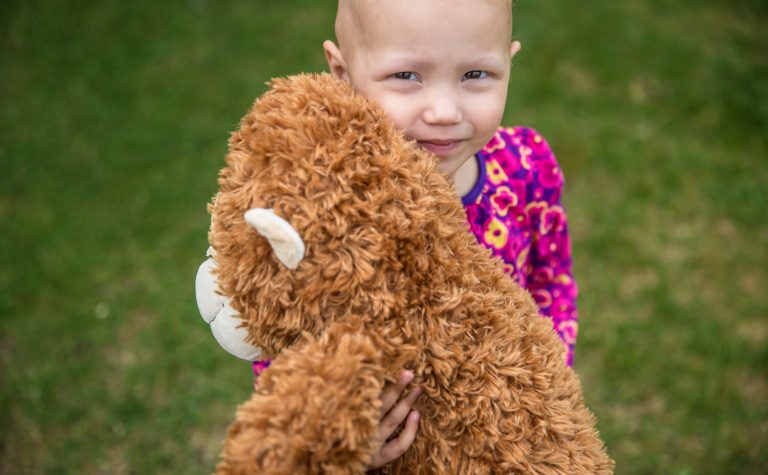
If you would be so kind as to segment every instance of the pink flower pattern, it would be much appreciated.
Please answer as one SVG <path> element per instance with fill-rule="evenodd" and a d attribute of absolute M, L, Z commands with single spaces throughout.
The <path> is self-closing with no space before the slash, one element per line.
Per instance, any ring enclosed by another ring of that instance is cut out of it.
<path fill-rule="evenodd" d="M 522 286 L 530 291 L 543 316 L 550 318 L 556 331 L 566 347 L 566 364 L 572 365 L 578 329 L 578 316 L 576 306 L 578 289 L 572 273 L 571 249 L 566 213 L 560 202 L 564 183 L 563 174 L 547 142 L 533 129 L 521 127 L 500 128 L 486 147 L 475 156 L 481 166 L 481 178 L 473 191 L 463 198 L 470 229 L 479 241 L 505 262 L 508 273 Z"/>

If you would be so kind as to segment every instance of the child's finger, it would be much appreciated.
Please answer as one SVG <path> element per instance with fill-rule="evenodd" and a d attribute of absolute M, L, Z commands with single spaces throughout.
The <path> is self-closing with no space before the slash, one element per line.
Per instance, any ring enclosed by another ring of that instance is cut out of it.
<path fill-rule="evenodd" d="M 394 439 L 386 444 L 381 450 L 380 458 L 383 465 L 402 456 L 414 442 L 418 427 L 420 416 L 419 412 L 414 410 L 409 413 L 403 431 Z"/>
<path fill-rule="evenodd" d="M 382 405 L 381 408 L 381 417 L 383 418 L 385 414 L 387 414 L 397 401 L 400 396 L 404 391 L 408 384 L 412 381 L 414 376 L 412 372 L 405 370 L 401 374 L 397 384 L 387 384 L 384 388 L 381 398 Z"/>
<path fill-rule="evenodd" d="M 421 392 L 421 388 L 414 388 L 389 411 L 381 421 L 380 426 L 380 440 L 386 440 L 390 436 L 399 425 L 410 413 L 413 405 Z"/>

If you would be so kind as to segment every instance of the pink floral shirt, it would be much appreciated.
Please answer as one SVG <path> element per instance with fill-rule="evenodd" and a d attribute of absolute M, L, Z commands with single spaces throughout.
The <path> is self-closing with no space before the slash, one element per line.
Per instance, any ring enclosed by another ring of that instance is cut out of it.
<path fill-rule="evenodd" d="M 564 181 L 563 174 L 547 142 L 533 129 L 521 127 L 499 128 L 493 138 L 475 157 L 479 164 L 480 176 L 473 189 L 462 198 L 470 229 L 479 241 L 505 262 L 505 271 L 523 287 L 529 290 L 539 307 L 542 315 L 552 319 L 554 328 L 567 348 L 566 363 L 572 366 L 578 326 L 575 302 L 578 292 L 572 273 L 571 249 L 566 214 L 560 202 Z M 256 377 L 269 366 L 270 360 L 253 362 L 253 370 Z"/>
<path fill-rule="evenodd" d="M 477 236 L 478 240 L 506 263 L 505 270 L 523 287 L 529 290 L 539 307 L 542 315 L 552 319 L 554 328 L 567 348 L 566 363 L 572 366 L 578 327 L 576 301 L 578 290 L 572 272 L 571 248 L 565 211 L 560 202 L 564 183 L 563 174 L 547 142 L 533 129 L 520 127 L 498 129 L 491 141 L 476 155 L 480 168 L 480 177 L 474 188 L 462 198 L 471 231 Z"/>

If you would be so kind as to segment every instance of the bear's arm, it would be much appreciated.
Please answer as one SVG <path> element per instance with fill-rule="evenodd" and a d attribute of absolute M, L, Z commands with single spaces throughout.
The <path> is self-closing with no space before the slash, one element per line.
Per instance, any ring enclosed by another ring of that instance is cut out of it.
<path fill-rule="evenodd" d="M 309 340 L 298 348 L 285 350 L 261 376 L 262 382 L 251 398 L 238 409 L 236 419 L 230 427 L 221 460 L 215 471 L 219 474 L 243 474 L 362 473 L 379 447 L 378 432 L 380 413 L 380 397 L 383 387 L 383 373 L 380 362 L 381 358 L 368 337 L 335 327 L 318 340 Z"/>

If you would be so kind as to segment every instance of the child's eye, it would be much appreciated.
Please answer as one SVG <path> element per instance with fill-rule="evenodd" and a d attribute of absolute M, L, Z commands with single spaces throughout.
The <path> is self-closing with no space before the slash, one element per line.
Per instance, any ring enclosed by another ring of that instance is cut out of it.
<path fill-rule="evenodd" d="M 472 70 L 464 74 L 464 79 L 480 79 L 484 78 L 488 76 L 488 73 L 485 71 L 476 70 Z"/>
<path fill-rule="evenodd" d="M 398 72 L 393 75 L 396 79 L 407 80 L 414 80 L 418 79 L 415 73 L 411 72 Z"/>

